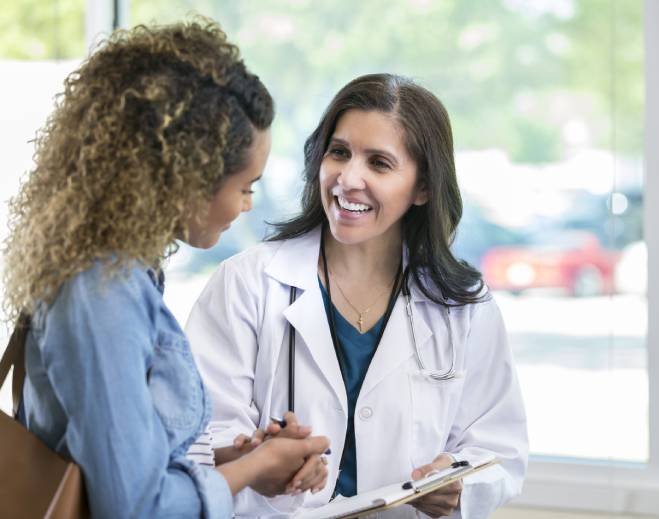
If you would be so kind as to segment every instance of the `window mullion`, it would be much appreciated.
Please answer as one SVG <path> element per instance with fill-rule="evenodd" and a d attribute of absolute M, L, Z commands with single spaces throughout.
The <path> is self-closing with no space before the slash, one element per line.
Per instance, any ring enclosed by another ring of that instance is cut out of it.
<path fill-rule="evenodd" d="M 130 18 L 129 14 L 130 10 L 130 0 L 112 0 L 113 4 L 114 11 L 113 22 L 114 28 L 127 28 L 130 23 Z"/>
<path fill-rule="evenodd" d="M 86 0 L 86 18 L 85 22 L 86 46 L 89 51 L 97 44 L 99 40 L 111 33 L 113 29 L 121 27 L 127 27 L 129 22 L 129 12 L 130 4 L 129 0 Z"/>

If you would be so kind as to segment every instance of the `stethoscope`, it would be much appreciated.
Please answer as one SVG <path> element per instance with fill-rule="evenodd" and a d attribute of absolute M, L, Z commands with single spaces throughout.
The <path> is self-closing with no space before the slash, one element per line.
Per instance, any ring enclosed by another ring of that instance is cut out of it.
<path fill-rule="evenodd" d="M 449 347 L 451 351 L 451 362 L 450 367 L 443 371 L 427 369 L 422 357 L 416 341 L 412 301 L 408 284 L 409 269 L 405 269 L 402 291 L 406 301 L 406 312 L 408 316 L 408 322 L 412 337 L 416 359 L 421 374 L 430 378 L 436 381 L 443 381 L 452 379 L 456 377 L 455 365 L 456 363 L 456 351 L 454 346 L 452 328 L 449 305 L 442 305 L 445 311 L 445 319 L 447 326 Z"/>
<path fill-rule="evenodd" d="M 444 370 L 433 370 L 426 367 L 417 343 L 415 331 L 413 305 L 408 281 L 410 269 L 406 268 L 402 277 L 401 290 L 406 302 L 406 311 L 417 363 L 421 374 L 435 381 L 444 381 L 456 378 L 456 351 L 454 346 L 450 312 L 450 305 L 444 305 L 448 335 L 449 347 L 451 351 L 451 366 Z M 293 325 L 289 322 L 289 352 L 288 407 L 290 411 L 294 411 L 295 375 L 295 337 L 296 333 Z M 340 367 L 343 374 L 340 349 L 338 349 L 334 330 L 333 319 L 330 319 L 330 327 Z M 291 305 L 296 301 L 297 287 L 290 286 L 289 304 Z M 385 314 L 390 313 L 394 307 L 391 303 Z M 386 315 L 385 324 L 382 329 L 383 333 L 389 315 Z M 395 301 L 394 293 L 391 301 Z M 398 289 L 395 293 L 397 296 Z"/>

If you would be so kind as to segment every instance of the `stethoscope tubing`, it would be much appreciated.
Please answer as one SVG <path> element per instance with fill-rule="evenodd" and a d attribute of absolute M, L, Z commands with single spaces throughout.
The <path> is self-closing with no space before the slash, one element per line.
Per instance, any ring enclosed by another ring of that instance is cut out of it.
<path fill-rule="evenodd" d="M 449 380 L 455 378 L 456 351 L 454 345 L 450 312 L 450 307 L 445 305 L 445 318 L 447 326 L 448 338 L 449 345 L 451 352 L 451 364 L 449 368 L 444 371 L 434 370 L 427 369 L 420 352 L 416 338 L 414 322 L 413 306 L 409 291 L 404 284 L 404 296 L 406 300 L 406 312 L 408 316 L 408 322 L 414 346 L 415 355 L 420 372 L 425 376 L 437 381 Z"/>
<path fill-rule="evenodd" d="M 295 330 L 291 324 L 289 327 L 289 348 L 288 367 L 289 373 L 288 396 L 288 407 L 289 411 L 294 412 L 295 404 L 294 398 L 295 398 L 294 392 L 295 386 L 295 347 L 296 349 L 295 340 Z M 290 286 L 289 302 L 289 306 L 295 302 L 296 296 L 296 286 Z"/>

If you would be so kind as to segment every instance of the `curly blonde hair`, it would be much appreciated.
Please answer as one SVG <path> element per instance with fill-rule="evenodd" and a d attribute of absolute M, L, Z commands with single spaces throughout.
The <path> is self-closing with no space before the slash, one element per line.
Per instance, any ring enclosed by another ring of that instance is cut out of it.
<path fill-rule="evenodd" d="M 236 46 L 229 43 L 220 27 L 209 19 L 197 18 L 189 22 L 116 31 L 65 82 L 53 113 L 36 138 L 35 166 L 10 204 L 9 233 L 4 249 L 5 314 L 12 323 L 21 311 L 32 313 L 39 302 L 51 302 L 63 282 L 100 260 L 107 261 L 110 273 L 128 262 L 136 260 L 158 267 L 177 239 L 186 237 L 187 223 L 220 187 L 223 178 L 244 168 L 255 129 L 268 129 L 274 116 L 272 98 L 258 77 L 247 71 Z"/>

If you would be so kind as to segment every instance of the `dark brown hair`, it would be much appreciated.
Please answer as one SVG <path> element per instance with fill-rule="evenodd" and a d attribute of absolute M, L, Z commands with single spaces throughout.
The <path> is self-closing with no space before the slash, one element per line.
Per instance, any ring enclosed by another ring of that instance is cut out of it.
<path fill-rule="evenodd" d="M 349 110 L 380 111 L 394 116 L 404 130 L 407 151 L 416 163 L 418 180 L 428 191 L 429 201 L 421 206 L 412 205 L 403 218 L 403 236 L 409 252 L 409 270 L 413 280 L 426 296 L 442 305 L 448 298 L 458 305 L 479 302 L 486 298 L 481 274 L 466 262 L 457 260 L 450 249 L 462 212 L 462 202 L 455 171 L 452 133 L 448 113 L 440 101 L 429 91 L 406 78 L 389 74 L 371 74 L 356 78 L 341 89 L 328 106 L 317 127 L 305 143 L 304 150 L 305 167 L 304 171 L 305 183 L 302 200 L 302 209 L 299 215 L 287 221 L 275 224 L 275 233 L 268 240 L 289 239 L 306 233 L 327 221 L 321 201 L 319 177 L 320 166 L 337 123 L 341 116 Z"/>

